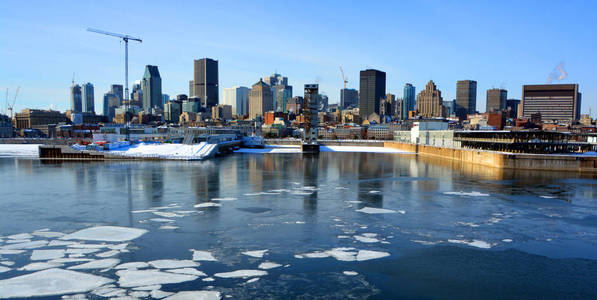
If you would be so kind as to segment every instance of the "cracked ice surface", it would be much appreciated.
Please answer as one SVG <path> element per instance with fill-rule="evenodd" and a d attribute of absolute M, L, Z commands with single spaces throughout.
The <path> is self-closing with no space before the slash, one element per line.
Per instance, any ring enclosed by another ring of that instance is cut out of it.
<path fill-rule="evenodd" d="M 0 281 L 0 298 L 23 297 L 37 297 L 86 292 L 104 285 L 113 281 L 113 280 L 103 277 L 74 271 L 59 269 L 49 269 Z"/>
<path fill-rule="evenodd" d="M 110 226 L 98 226 L 84 229 L 67 235 L 60 239 L 67 240 L 73 240 L 71 239 L 82 240 L 104 241 L 113 242 L 120 242 L 133 240 L 139 237 L 147 232 L 147 230 L 135 228 L 126 227 Z"/>

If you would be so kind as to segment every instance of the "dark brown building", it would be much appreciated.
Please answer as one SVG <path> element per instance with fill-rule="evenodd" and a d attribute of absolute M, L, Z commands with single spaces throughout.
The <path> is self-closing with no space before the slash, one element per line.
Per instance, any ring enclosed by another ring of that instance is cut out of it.
<path fill-rule="evenodd" d="M 35 126 L 53 124 L 64 123 L 69 122 L 65 114 L 58 111 L 49 110 L 27 109 L 23 109 L 20 113 L 16 113 L 15 118 L 15 124 L 17 129 L 35 128 Z"/>
<path fill-rule="evenodd" d="M 486 112 L 489 113 L 495 112 L 502 111 L 506 109 L 507 91 L 503 89 L 487 89 L 486 104 Z"/>
<path fill-rule="evenodd" d="M 543 85 L 524 85 L 522 92 L 521 110 L 518 114 L 525 118 L 529 118 L 533 115 L 540 114 L 542 121 L 572 121 L 580 119 L 581 99 L 581 94 L 578 90 L 578 84 L 547 84 Z"/>

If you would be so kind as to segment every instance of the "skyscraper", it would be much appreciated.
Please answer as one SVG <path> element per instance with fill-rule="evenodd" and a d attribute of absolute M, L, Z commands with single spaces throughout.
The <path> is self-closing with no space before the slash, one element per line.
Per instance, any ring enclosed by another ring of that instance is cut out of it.
<path fill-rule="evenodd" d="M 416 93 L 415 88 L 412 84 L 408 83 L 406 83 L 404 87 L 403 94 L 403 102 L 401 115 L 401 119 L 403 120 L 408 119 L 408 112 L 411 111 L 415 110 L 415 101 Z"/>
<path fill-rule="evenodd" d="M 477 82 L 473 80 L 461 80 L 457 82 L 456 96 L 455 109 L 455 115 L 461 119 L 466 119 L 468 114 L 474 114 L 476 111 L 476 100 Z"/>
<path fill-rule="evenodd" d="M 543 121 L 549 120 L 566 121 L 578 120 L 580 118 L 581 102 L 581 94 L 578 90 L 578 84 L 547 84 L 545 85 L 524 85 L 522 92 L 521 111 L 519 111 L 519 115 L 526 118 L 530 118 L 534 114 L 540 113 Z"/>
<path fill-rule="evenodd" d="M 261 78 L 260 81 L 253 85 L 251 90 L 249 94 L 249 117 L 253 119 L 260 117 L 263 117 L 263 114 L 268 111 L 272 111 L 274 108 L 273 98 L 273 94 L 270 86 L 265 83 Z"/>
<path fill-rule="evenodd" d="M 110 92 L 114 94 L 120 101 L 124 100 L 123 93 L 123 86 L 119 84 L 115 84 L 111 85 L 111 90 Z M 133 87 L 133 90 L 135 90 L 135 87 Z"/>
<path fill-rule="evenodd" d="M 151 112 L 152 108 L 158 107 L 163 109 L 162 96 L 162 87 L 161 78 L 157 66 L 147 65 L 145 71 L 143 78 L 141 82 L 141 86 L 143 91 L 143 110 L 147 112 Z"/>
<path fill-rule="evenodd" d="M 422 117 L 444 117 L 445 115 L 441 93 L 437 88 L 434 82 L 431 79 L 426 86 L 425 90 L 421 91 L 417 97 L 417 108 L 419 112 Z"/>
<path fill-rule="evenodd" d="M 202 106 L 210 109 L 210 107 L 219 104 L 218 67 L 218 61 L 208 58 L 201 58 L 203 59 L 194 60 L 194 79 L 189 82 L 189 97 L 197 97 L 201 98 Z"/>
<path fill-rule="evenodd" d="M 358 104 L 358 91 L 355 89 L 347 89 L 342 88 L 340 92 L 340 100 L 341 108 L 347 108 L 351 106 L 357 106 Z"/>
<path fill-rule="evenodd" d="M 94 85 L 88 82 L 82 85 L 82 101 L 83 107 L 82 111 L 85 112 L 95 113 L 94 102 Z"/>
<path fill-rule="evenodd" d="M 232 114 L 237 116 L 244 115 L 248 114 L 249 98 L 249 93 L 250 89 L 246 87 L 237 86 L 230 88 L 223 88 L 223 99 L 222 104 L 230 105 L 232 108 Z"/>
<path fill-rule="evenodd" d="M 507 91 L 504 89 L 487 89 L 486 104 L 486 113 L 501 111 L 506 110 Z"/>
<path fill-rule="evenodd" d="M 73 113 L 81 113 L 82 111 L 82 99 L 81 86 L 73 83 L 71 87 L 71 109 Z"/>
<path fill-rule="evenodd" d="M 368 69 L 360 72 L 359 104 L 359 113 L 363 121 L 368 119 L 367 117 L 374 112 L 379 115 L 380 101 L 385 95 L 386 83 L 386 73 L 378 70 Z"/>

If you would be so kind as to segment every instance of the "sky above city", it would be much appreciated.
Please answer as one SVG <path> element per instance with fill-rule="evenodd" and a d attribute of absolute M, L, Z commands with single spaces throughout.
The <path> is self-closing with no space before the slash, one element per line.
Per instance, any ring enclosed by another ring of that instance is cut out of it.
<path fill-rule="evenodd" d="M 557 65 L 562 63 L 568 75 L 565 79 L 552 83 L 578 83 L 582 95 L 582 113 L 588 113 L 590 107 L 597 108 L 597 59 L 595 53 L 597 45 L 595 12 L 597 1 L 0 1 L 0 112 L 4 111 L 6 88 L 11 99 L 18 85 L 20 90 L 15 109 L 38 108 L 70 109 L 70 88 L 73 75 L 76 83 L 94 83 L 96 112 L 101 112 L 103 95 L 111 84 L 124 84 L 124 45 L 119 39 L 85 31 L 89 27 L 140 37 L 143 43 L 129 42 L 129 84 L 142 78 L 145 65 L 157 65 L 162 78 L 162 91 L 172 97 L 178 94 L 188 94 L 188 81 L 192 79 L 194 59 L 209 57 L 219 61 L 220 98 L 222 88 L 239 85 L 249 87 L 261 78 L 276 72 L 288 77 L 296 95 L 302 96 L 304 83 L 319 83 L 321 92 L 329 96 L 330 103 L 337 103 L 343 84 L 339 67 L 343 68 L 350 88 L 359 89 L 359 71 L 370 67 L 387 73 L 386 91 L 402 97 L 404 83 L 415 84 L 417 94 L 432 79 L 447 101 L 455 98 L 457 80 L 470 79 L 477 81 L 477 109 L 484 113 L 487 88 L 506 88 L 509 98 L 520 99 L 523 84 L 543 84 Z"/>

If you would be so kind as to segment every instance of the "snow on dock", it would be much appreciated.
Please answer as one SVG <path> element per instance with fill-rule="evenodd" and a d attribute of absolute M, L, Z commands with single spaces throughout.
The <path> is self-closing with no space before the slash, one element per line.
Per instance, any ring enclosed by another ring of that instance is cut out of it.
<path fill-rule="evenodd" d="M 145 143 L 133 145 L 129 147 L 123 148 L 107 152 L 113 155 L 141 158 L 155 158 L 181 160 L 196 160 L 208 158 L 217 150 L 217 144 L 210 144 L 203 142 L 202 143 L 189 145 L 185 144 L 147 144 Z"/>

